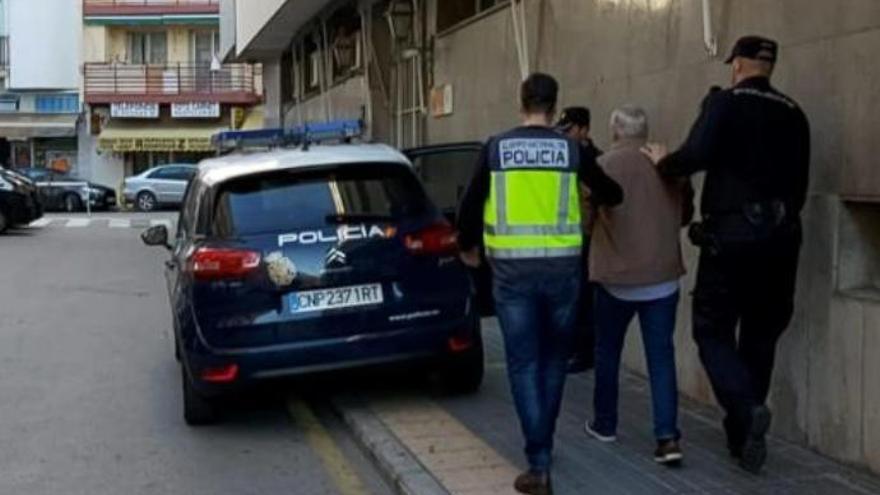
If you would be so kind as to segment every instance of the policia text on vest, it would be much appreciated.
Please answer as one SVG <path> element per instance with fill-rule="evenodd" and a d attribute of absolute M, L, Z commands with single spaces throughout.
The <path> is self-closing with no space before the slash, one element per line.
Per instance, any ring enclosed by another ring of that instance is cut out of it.
<path fill-rule="evenodd" d="M 596 164 L 595 155 L 576 142 L 562 136 L 550 128 L 539 126 L 521 126 L 489 139 L 479 157 L 475 174 L 460 206 L 458 221 L 459 241 L 464 252 L 483 244 L 490 259 L 540 259 L 581 255 L 582 239 L 579 202 L 579 181 L 591 188 L 591 200 L 598 204 L 614 205 L 622 201 L 622 190 Z"/>

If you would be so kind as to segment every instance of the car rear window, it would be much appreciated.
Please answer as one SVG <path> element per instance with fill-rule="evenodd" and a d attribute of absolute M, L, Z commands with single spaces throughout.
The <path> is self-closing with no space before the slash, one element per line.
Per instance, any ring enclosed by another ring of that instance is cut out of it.
<path fill-rule="evenodd" d="M 432 208 L 419 182 L 409 168 L 398 164 L 362 164 L 312 172 L 287 171 L 238 179 L 225 184 L 218 192 L 212 224 L 212 234 L 221 237 L 233 237 L 289 231 L 306 228 L 320 228 L 338 223 L 356 223 L 364 221 L 398 221 L 405 218 L 425 215 Z"/>

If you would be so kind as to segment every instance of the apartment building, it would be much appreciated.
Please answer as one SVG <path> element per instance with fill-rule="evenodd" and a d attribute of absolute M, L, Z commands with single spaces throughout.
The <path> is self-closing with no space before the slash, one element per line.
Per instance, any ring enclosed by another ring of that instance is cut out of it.
<path fill-rule="evenodd" d="M 260 67 L 249 64 L 223 64 L 220 59 L 219 0 L 81 0 L 82 4 L 83 47 L 82 92 L 87 108 L 86 131 L 80 137 L 80 156 L 90 164 L 89 177 L 108 184 L 117 184 L 125 177 L 164 163 L 196 163 L 213 153 L 210 140 L 213 134 L 227 129 L 262 125 L 259 108 L 262 98 Z"/>
<path fill-rule="evenodd" d="M 26 0 L 0 0 L 0 164 L 14 168 L 47 167 L 62 171 L 76 171 L 78 167 L 77 154 L 77 135 L 81 112 L 78 69 L 79 63 L 79 3 L 68 0 L 45 0 L 39 9 L 34 9 L 34 2 Z"/>
<path fill-rule="evenodd" d="M 776 415 L 775 432 L 845 461 L 880 470 L 880 337 L 880 179 L 875 157 L 880 156 L 880 92 L 880 63 L 880 3 L 872 0 L 709 0 L 701 1 L 649 0 L 301 0 L 223 0 L 221 44 L 226 61 L 259 61 L 265 65 L 266 115 L 274 124 L 293 125 L 302 121 L 364 117 L 374 137 L 401 146 L 479 140 L 517 123 L 517 88 L 523 74 L 538 69 L 556 74 L 563 86 L 562 104 L 588 104 L 595 113 L 594 135 L 601 147 L 610 144 L 605 122 L 614 106 L 630 102 L 644 106 L 650 114 L 653 138 L 674 145 L 682 141 L 709 86 L 729 82 L 729 70 L 720 60 L 740 35 L 761 33 L 778 39 L 782 47 L 775 83 L 802 103 L 812 123 L 814 152 L 811 191 L 805 214 L 805 248 L 802 256 L 795 321 L 781 344 L 772 400 Z M 678 336 L 679 381 L 685 394 L 709 403 L 713 397 L 690 337 L 690 300 L 683 298 Z M 626 360 L 631 369 L 645 371 L 639 345 L 630 345 Z M 687 248 L 688 268 L 696 267 L 696 250 Z"/>

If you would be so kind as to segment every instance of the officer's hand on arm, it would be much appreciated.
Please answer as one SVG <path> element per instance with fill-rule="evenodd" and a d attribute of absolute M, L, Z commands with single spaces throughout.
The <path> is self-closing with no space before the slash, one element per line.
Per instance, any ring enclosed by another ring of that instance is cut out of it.
<path fill-rule="evenodd" d="M 660 163 L 669 153 L 666 145 L 658 143 L 649 143 L 641 148 L 641 152 L 649 158 L 656 165 Z"/>

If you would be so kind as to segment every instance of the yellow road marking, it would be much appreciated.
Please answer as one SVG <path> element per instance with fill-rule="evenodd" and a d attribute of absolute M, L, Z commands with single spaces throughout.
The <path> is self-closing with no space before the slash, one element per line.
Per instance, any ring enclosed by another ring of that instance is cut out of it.
<path fill-rule="evenodd" d="M 318 456 L 324 467 L 339 491 L 341 495 L 365 495 L 369 494 L 362 481 L 323 425 L 319 421 L 314 412 L 305 402 L 292 397 L 288 402 L 288 411 L 298 426 L 301 427 L 311 448 Z"/>

